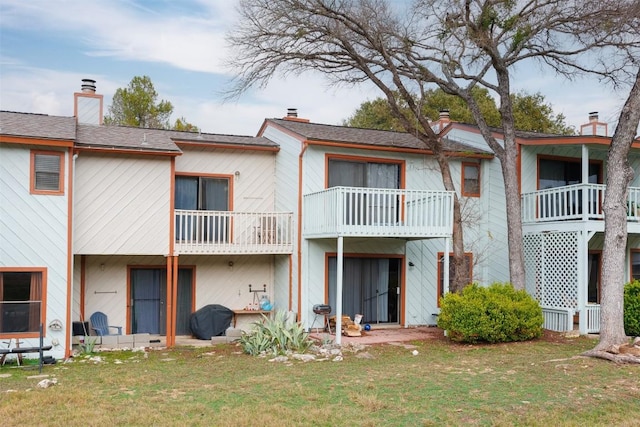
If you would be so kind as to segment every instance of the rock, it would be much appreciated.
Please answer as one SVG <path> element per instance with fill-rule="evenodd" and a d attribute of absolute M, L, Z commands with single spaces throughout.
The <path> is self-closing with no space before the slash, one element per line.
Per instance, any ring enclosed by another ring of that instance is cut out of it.
<path fill-rule="evenodd" d="M 316 360 L 316 358 L 314 355 L 308 354 L 297 354 L 297 353 L 292 355 L 292 358 L 296 360 L 300 360 L 304 362 L 307 362 Z"/>
<path fill-rule="evenodd" d="M 412 355 L 416 356 L 420 353 L 416 350 L 413 350 L 412 353 Z"/>
<path fill-rule="evenodd" d="M 44 379 L 37 384 L 37 387 L 45 389 L 49 387 L 57 384 L 57 379 L 55 378 L 51 379 Z"/>
<path fill-rule="evenodd" d="M 286 362 L 289 360 L 287 356 L 285 356 L 279 355 L 281 356 L 276 356 L 276 357 L 269 360 L 271 362 Z"/>

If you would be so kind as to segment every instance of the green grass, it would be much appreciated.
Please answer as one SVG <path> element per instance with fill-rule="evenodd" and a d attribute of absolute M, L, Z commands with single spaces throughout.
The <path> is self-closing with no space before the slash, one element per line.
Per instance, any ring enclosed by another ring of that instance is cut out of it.
<path fill-rule="evenodd" d="M 0 379 L 0 418 L 3 426 L 20 425 L 103 425 L 328 426 L 346 425 L 354 426 L 509 425 L 634 426 L 640 418 L 640 367 L 575 356 L 595 345 L 593 340 L 578 338 L 562 342 L 538 341 L 495 345 L 461 345 L 435 340 L 414 343 L 419 353 L 416 357 L 404 346 L 376 345 L 365 349 L 374 359 L 359 358 L 345 351 L 343 361 L 277 363 L 243 354 L 236 345 L 151 351 L 147 357 L 138 352 L 100 352 L 106 362 L 94 364 L 81 357 L 70 363 L 45 366 L 42 372 L 58 380 L 58 384 L 47 389 L 35 388 L 40 379 L 27 377 L 38 373 L 37 369 L 21 369 L 5 366 L 0 372 L 12 376 Z"/>

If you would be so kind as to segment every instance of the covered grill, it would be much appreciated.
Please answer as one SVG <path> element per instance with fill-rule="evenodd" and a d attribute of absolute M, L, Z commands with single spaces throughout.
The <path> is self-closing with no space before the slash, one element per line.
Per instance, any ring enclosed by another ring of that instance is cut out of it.
<path fill-rule="evenodd" d="M 331 313 L 331 306 L 326 304 L 317 304 L 313 306 L 313 312 L 318 315 L 327 315 Z"/>
<path fill-rule="evenodd" d="M 332 310 L 330 305 L 324 304 L 315 304 L 312 309 L 315 314 L 314 320 L 311 326 L 310 331 L 316 323 L 318 316 L 323 316 L 323 330 L 327 328 L 330 334 L 331 332 L 331 327 L 329 323 L 329 319 L 328 315 L 330 314 Z"/>

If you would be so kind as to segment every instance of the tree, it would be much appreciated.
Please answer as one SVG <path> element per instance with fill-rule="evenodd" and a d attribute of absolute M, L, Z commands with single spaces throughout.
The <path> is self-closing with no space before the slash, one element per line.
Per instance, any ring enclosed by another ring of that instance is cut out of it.
<path fill-rule="evenodd" d="M 566 124 L 564 114 L 555 115 L 550 104 L 545 103 L 545 98 L 541 93 L 529 94 L 522 92 L 511 95 L 514 106 L 514 116 L 516 130 L 554 134 L 571 135 L 575 133 L 574 128 Z M 353 115 L 342 122 L 346 126 L 387 130 L 403 130 L 399 122 L 393 117 L 387 101 L 381 97 L 374 100 L 363 102 Z M 464 101 L 459 97 L 447 94 L 440 89 L 426 90 L 423 102 L 423 113 L 432 120 L 438 120 L 439 112 L 444 109 L 448 110 L 452 121 L 475 124 L 472 113 Z M 487 89 L 477 87 L 472 89 L 472 95 L 478 104 L 489 126 L 494 127 L 500 127 L 500 114 L 494 100 Z"/>
<path fill-rule="evenodd" d="M 367 81 L 378 87 L 386 98 L 393 114 L 407 131 L 415 135 L 431 149 L 440 167 L 445 189 L 454 190 L 448 165 L 440 142 L 429 126 L 429 118 L 423 113 L 421 102 L 426 96 L 426 91 L 436 86 L 446 93 L 460 97 L 466 102 L 483 137 L 500 161 L 505 185 L 510 279 L 516 289 L 523 289 L 525 282 L 520 198 L 517 173 L 517 152 L 514 108 L 511 96 L 511 71 L 515 65 L 537 60 L 563 76 L 589 71 L 613 80 L 627 65 L 625 61 L 607 60 L 592 65 L 585 56 L 613 46 L 622 47 L 638 46 L 639 42 L 627 36 L 623 23 L 633 17 L 627 13 L 636 0 L 553 0 L 522 2 L 510 0 L 416 0 L 410 8 L 383 0 L 239 0 L 240 21 L 228 38 L 234 48 L 235 55 L 230 62 L 239 73 L 231 94 L 236 96 L 254 86 L 265 86 L 276 73 L 298 73 L 315 69 L 337 84 L 357 84 Z M 500 106 L 502 143 L 495 139 L 489 124 L 473 94 L 474 87 L 483 87 L 495 94 Z M 600 31 L 596 37 L 584 38 L 583 33 L 596 25 Z M 458 199 L 454 203 L 454 223 L 460 224 Z M 454 239 L 454 262 L 461 250 Z"/>
<path fill-rule="evenodd" d="M 148 76 L 134 76 L 127 88 L 120 88 L 116 90 L 107 116 L 105 116 L 104 123 L 109 124 L 147 128 L 182 130 L 187 131 L 198 131 L 197 127 L 189 123 L 182 117 L 176 120 L 175 125 L 171 126 L 169 120 L 173 110 L 173 106 L 170 102 L 165 100 L 157 101 L 158 95 L 151 80 Z"/>
<path fill-rule="evenodd" d="M 594 349 L 586 352 L 587 355 L 618 361 L 640 363 L 640 357 L 618 353 L 619 346 L 626 341 L 623 320 L 623 297 L 625 278 L 625 263 L 627 239 L 627 212 L 628 186 L 635 174 L 628 161 L 628 155 L 640 122 L 640 67 L 637 66 L 635 82 L 623 107 L 608 151 L 607 162 L 608 172 L 606 182 L 607 188 L 603 208 L 605 216 L 605 230 L 602 273 L 601 318 L 600 340 Z M 640 16 L 640 6 L 638 6 L 636 16 Z"/>

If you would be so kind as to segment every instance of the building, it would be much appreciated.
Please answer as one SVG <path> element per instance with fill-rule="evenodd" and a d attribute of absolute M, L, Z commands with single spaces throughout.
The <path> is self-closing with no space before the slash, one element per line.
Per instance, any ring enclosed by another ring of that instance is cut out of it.
<path fill-rule="evenodd" d="M 0 337 L 36 340 L 40 323 L 56 358 L 70 355 L 73 324 L 83 325 L 96 310 L 106 313 L 110 324 L 122 326 L 126 335 L 147 334 L 166 336 L 167 345 L 174 345 L 176 336 L 189 334 L 189 315 L 208 304 L 219 304 L 236 310 L 239 327 L 256 318 L 254 302 L 264 294 L 277 310 L 287 310 L 307 328 L 317 323 L 315 304 L 329 304 L 334 314 L 361 315 L 373 327 L 436 325 L 439 299 L 448 289 L 450 241 L 453 228 L 453 193 L 444 191 L 439 167 L 430 150 L 410 134 L 317 124 L 301 118 L 291 109 L 283 119 L 266 119 L 255 137 L 183 132 L 102 125 L 103 101 L 92 80 L 84 80 L 81 92 L 74 94 L 75 117 L 61 117 L 0 111 Z M 603 230 L 602 201 L 608 138 L 595 116 L 579 137 L 519 133 L 520 165 L 528 290 L 541 301 L 549 320 L 565 319 L 564 327 L 571 327 L 577 313 L 582 333 L 597 328 L 599 265 Z M 438 123 L 445 143 L 464 216 L 465 252 L 470 279 L 484 284 L 509 280 L 504 190 L 500 166 L 474 126 L 450 122 L 444 113 Z M 639 213 L 629 209 L 629 277 L 640 274 Z M 630 190 L 629 206 L 637 206 L 640 196 L 635 187 Z M 631 161 L 637 171 L 640 161 L 635 144 Z"/>

